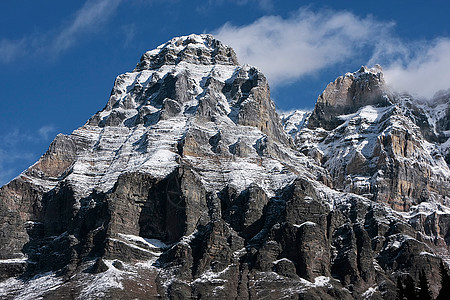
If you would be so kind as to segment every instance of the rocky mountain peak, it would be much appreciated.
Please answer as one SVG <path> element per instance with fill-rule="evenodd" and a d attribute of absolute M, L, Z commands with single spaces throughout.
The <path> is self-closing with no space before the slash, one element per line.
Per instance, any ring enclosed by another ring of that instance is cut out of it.
<path fill-rule="evenodd" d="M 145 53 L 141 58 L 134 71 L 151 70 L 159 69 L 163 65 L 176 65 L 183 61 L 189 63 L 201 65 L 212 65 L 216 64 L 229 65 L 238 65 L 238 61 L 234 50 L 230 47 L 221 43 L 221 42 L 209 34 L 202 34 L 200 35 L 194 34 L 186 36 L 176 37 L 152 50 Z"/>
<path fill-rule="evenodd" d="M 362 66 L 358 71 L 351 73 L 347 73 L 343 76 L 339 76 L 335 81 L 330 83 L 318 98 L 315 108 L 311 116 L 309 124 L 310 127 L 322 127 L 328 130 L 334 128 L 343 122 L 336 117 L 344 113 L 351 113 L 355 112 L 360 108 L 367 105 L 385 106 L 390 103 L 389 97 L 389 93 L 385 85 L 384 78 L 381 65 L 376 65 L 372 68 Z"/>
<path fill-rule="evenodd" d="M 358 71 L 351 73 L 347 73 L 343 76 L 339 76 L 334 82 L 329 83 L 327 87 L 324 91 L 318 98 L 317 103 L 335 108 L 339 108 L 339 107 L 347 109 L 350 107 L 355 107 L 356 109 L 365 105 L 372 104 L 368 102 L 376 102 L 381 94 L 386 91 L 385 83 L 381 65 L 376 65 L 372 68 L 369 68 L 363 65 Z"/>
<path fill-rule="evenodd" d="M 120 175 L 127 172 L 151 173 L 154 177 L 164 178 L 179 166 L 180 160 L 189 157 L 244 157 L 277 156 L 282 154 L 273 143 L 284 144 L 288 141 L 272 101 L 266 77 L 255 67 L 238 64 L 233 50 L 210 35 L 192 35 L 174 38 L 156 49 L 145 53 L 137 67 L 132 71 L 117 76 L 108 102 L 104 109 L 98 112 L 84 125 L 62 142 L 54 145 L 73 147 L 70 158 L 53 155 L 44 156 L 45 163 L 37 163 L 32 172 L 26 172 L 29 181 L 43 180 L 46 189 L 51 189 L 61 181 L 72 182 L 77 197 L 85 197 L 95 189 L 104 192 L 110 190 Z M 59 165 L 58 170 L 48 170 L 47 166 Z M 95 163 L 101 156 L 104 163 Z M 61 161 L 53 162 L 58 157 Z"/>
<path fill-rule="evenodd" d="M 371 68 L 363 65 L 358 71 L 351 73 L 346 73 L 345 77 L 346 76 L 352 76 L 356 78 L 362 78 L 366 80 L 369 79 L 368 76 L 374 76 L 378 78 L 382 83 L 384 83 L 383 74 L 383 69 L 381 65 L 377 64 L 376 64 Z M 366 76 L 366 78 L 363 77 Z"/>

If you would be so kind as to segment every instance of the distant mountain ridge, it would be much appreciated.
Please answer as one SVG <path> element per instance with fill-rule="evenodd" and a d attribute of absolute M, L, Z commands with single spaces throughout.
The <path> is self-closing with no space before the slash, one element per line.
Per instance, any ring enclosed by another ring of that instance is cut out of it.
<path fill-rule="evenodd" d="M 38 162 L 0 189 L 0 295 L 6 299 L 63 298 L 135 298 L 200 299 L 205 298 L 248 299 L 258 298 L 341 299 L 379 298 L 395 299 L 397 282 L 403 282 L 409 276 L 418 283 L 420 274 L 425 273 L 434 297 L 441 290 L 439 272 L 442 262 L 448 272 L 450 236 L 449 94 L 442 94 L 436 104 L 420 103 L 410 96 L 397 94 L 386 87 L 381 67 L 367 68 L 340 77 L 326 87 L 312 112 L 297 111 L 279 116 L 271 99 L 267 79 L 257 68 L 240 64 L 233 50 L 208 34 L 177 37 L 143 55 L 133 71 L 117 76 L 107 105 L 70 135 L 58 135 Z"/>

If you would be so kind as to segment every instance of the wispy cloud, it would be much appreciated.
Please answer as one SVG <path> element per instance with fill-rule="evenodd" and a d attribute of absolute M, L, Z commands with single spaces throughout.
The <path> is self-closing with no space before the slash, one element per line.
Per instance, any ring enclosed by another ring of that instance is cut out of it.
<path fill-rule="evenodd" d="M 274 1 L 272 0 L 209 0 L 202 3 L 203 4 L 197 6 L 196 9 L 199 12 L 207 13 L 209 12 L 211 8 L 215 8 L 222 5 L 226 3 L 229 4 L 230 2 L 236 5 L 240 6 L 251 5 L 252 7 L 253 8 L 258 9 L 265 12 L 269 12 L 273 10 L 274 8 Z"/>
<path fill-rule="evenodd" d="M 12 151 L 9 149 L 0 149 L 0 187 L 2 186 L 19 174 L 22 170 L 17 167 L 18 163 L 21 165 L 24 163 L 30 164 L 37 156 L 32 153 L 24 151 Z"/>
<path fill-rule="evenodd" d="M 1 40 L 0 41 L 0 63 L 9 63 L 13 61 L 18 56 L 23 54 L 24 52 L 25 46 L 27 42 L 26 39 L 15 40 L 11 40 L 3 39 Z"/>
<path fill-rule="evenodd" d="M 3 135 L 0 135 L 0 142 L 3 147 L 13 147 L 18 144 L 23 143 L 32 143 L 45 142 L 54 137 L 54 133 L 55 133 L 57 129 L 54 125 L 48 124 L 50 125 L 44 125 L 38 129 L 34 132 L 26 131 L 22 131 L 16 128 Z"/>
<path fill-rule="evenodd" d="M 6 183 L 12 178 L 14 169 L 9 168 L 5 167 L 5 162 L 8 158 L 7 155 L 4 150 L 0 148 L 0 186 L 4 185 Z"/>
<path fill-rule="evenodd" d="M 19 143 L 23 143 L 24 142 L 26 143 L 35 141 L 35 135 L 28 133 L 22 132 L 17 129 L 14 129 L 5 134 L 0 136 L 0 140 L 3 147 L 13 147 Z"/>
<path fill-rule="evenodd" d="M 374 40 L 378 40 L 382 35 L 388 35 L 393 25 L 392 23 L 380 22 L 370 18 L 360 18 L 349 12 L 326 11 L 314 12 L 307 9 L 302 9 L 285 20 L 278 16 L 265 16 L 248 25 L 239 27 L 231 24 L 224 24 L 215 34 L 226 43 L 231 45 L 237 53 L 242 63 L 248 63 L 260 67 L 267 75 L 271 84 L 281 84 L 287 81 L 291 82 L 305 75 L 309 75 L 324 68 L 351 58 Z"/>
<path fill-rule="evenodd" d="M 87 33 L 96 31 L 109 20 L 117 9 L 122 0 L 88 0 L 74 15 L 68 22 L 64 24 L 57 31 L 42 32 L 38 34 L 29 35 L 17 40 L 12 40 L 4 39 L 0 40 L 0 63 L 10 63 L 22 56 L 32 53 L 41 53 L 57 55 L 73 46 L 77 40 Z"/>
<path fill-rule="evenodd" d="M 34 131 L 22 131 L 18 129 L 14 129 L 6 134 L 0 135 L 0 186 L 6 183 L 21 172 L 25 168 L 38 159 L 42 153 L 33 153 L 28 150 L 30 145 L 31 144 L 44 146 L 55 136 L 56 128 L 52 125 L 45 125 Z"/>
<path fill-rule="evenodd" d="M 96 29 L 109 19 L 116 10 L 121 1 L 122 0 L 88 0 L 80 10 L 75 15 L 74 19 L 55 36 L 52 46 L 55 51 L 64 51 L 73 45 L 79 36 L 86 32 L 91 31 Z"/>
<path fill-rule="evenodd" d="M 241 5 L 246 5 L 248 4 L 255 5 L 261 9 L 267 11 L 271 11 L 274 7 L 274 5 L 273 0 L 233 0 L 236 4 Z"/>
<path fill-rule="evenodd" d="M 41 139 L 45 140 L 49 140 L 52 136 L 53 138 L 54 133 L 56 130 L 55 126 L 51 125 L 45 125 L 38 129 L 38 133 L 41 138 Z"/>
<path fill-rule="evenodd" d="M 377 63 L 384 67 L 386 80 L 394 89 L 408 92 L 429 98 L 436 92 L 450 87 L 450 51 L 450 38 L 446 37 L 438 38 L 432 41 L 406 41 L 395 35 L 395 24 L 391 22 L 383 22 L 370 17 L 361 18 L 349 12 L 341 11 L 322 10 L 316 12 L 303 8 L 287 18 L 276 16 L 265 16 L 248 25 L 238 26 L 228 23 L 213 32 L 217 37 L 234 48 L 241 63 L 248 63 L 259 67 L 266 75 L 272 85 L 278 86 L 291 83 L 343 62 L 353 61 L 356 67 L 362 64 L 373 65 Z M 341 70 L 345 72 L 354 70 Z"/>
<path fill-rule="evenodd" d="M 128 24 L 121 27 L 121 30 L 124 36 L 124 40 L 123 47 L 128 47 L 134 39 L 135 38 L 137 29 L 136 30 L 136 25 L 132 24 Z"/>
<path fill-rule="evenodd" d="M 399 58 L 387 67 L 384 71 L 387 82 L 395 89 L 401 91 L 406 91 L 413 94 L 427 98 L 431 98 L 434 94 L 440 90 L 446 90 L 450 88 L 450 38 L 440 38 L 430 42 L 424 42 L 419 45 L 417 43 L 413 46 L 407 47 L 406 43 L 401 49 L 407 49 L 402 51 L 404 55 L 399 55 Z"/>

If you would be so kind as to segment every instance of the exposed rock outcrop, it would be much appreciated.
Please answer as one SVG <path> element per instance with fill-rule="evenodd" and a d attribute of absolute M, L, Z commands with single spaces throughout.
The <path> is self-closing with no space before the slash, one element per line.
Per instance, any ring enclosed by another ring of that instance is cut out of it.
<path fill-rule="evenodd" d="M 320 126 L 328 130 L 333 129 L 344 122 L 338 118 L 339 115 L 353 113 L 359 108 L 367 105 L 384 106 L 391 104 L 385 84 L 381 66 L 377 65 L 370 69 L 364 66 L 356 72 L 352 73 L 347 73 L 343 76 L 338 77 L 334 82 L 328 84 L 325 90 L 318 98 L 313 112 L 309 118 L 308 123 L 308 127 L 312 128 Z"/>

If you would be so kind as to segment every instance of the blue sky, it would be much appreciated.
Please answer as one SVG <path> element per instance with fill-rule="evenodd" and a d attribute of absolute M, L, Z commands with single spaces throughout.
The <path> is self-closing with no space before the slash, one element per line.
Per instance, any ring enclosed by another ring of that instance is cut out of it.
<path fill-rule="evenodd" d="M 397 89 L 404 90 L 429 98 L 438 90 L 450 88 L 450 4 L 446 1 L 332 1 L 218 0 L 189 1 L 175 0 L 99 0 L 77 1 L 24 0 L 18 1 L 6 0 L 0 2 L 0 174 L 0 185 L 10 180 L 33 163 L 43 154 L 57 133 L 69 134 L 105 105 L 117 74 L 132 70 L 143 53 L 154 48 L 175 36 L 197 33 L 212 33 L 236 50 L 240 62 L 255 65 L 261 69 L 269 79 L 273 98 L 278 109 L 312 108 L 318 96 L 328 83 L 345 72 L 357 70 L 361 65 L 378 63 L 383 66 L 388 83 Z"/>

